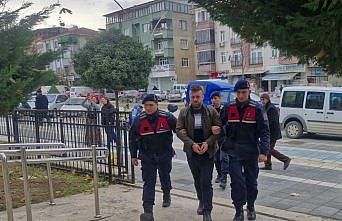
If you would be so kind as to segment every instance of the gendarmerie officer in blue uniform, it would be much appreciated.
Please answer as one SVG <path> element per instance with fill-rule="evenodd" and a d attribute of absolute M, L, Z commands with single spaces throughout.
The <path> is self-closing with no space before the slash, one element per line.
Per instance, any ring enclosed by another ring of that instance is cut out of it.
<path fill-rule="evenodd" d="M 269 151 L 270 139 L 270 134 L 267 116 L 262 105 L 250 98 L 250 86 L 248 81 L 244 80 L 240 80 L 236 84 L 234 88 L 237 97 L 235 102 L 231 103 L 221 118 L 225 126 L 225 131 L 226 135 L 224 144 L 222 146 L 222 150 L 229 154 L 229 172 L 231 179 L 231 197 L 236 210 L 234 221 L 240 221 L 244 220 L 244 214 L 243 207 L 247 202 L 247 216 L 248 220 L 256 220 L 256 215 L 254 205 L 258 195 L 257 180 L 259 171 L 258 162 L 264 162 Z"/>
<path fill-rule="evenodd" d="M 158 109 L 158 99 L 156 95 L 152 94 L 147 94 L 143 100 L 144 111 L 139 114 L 134 120 L 130 132 L 129 141 L 132 163 L 136 166 L 138 166 L 138 157 L 141 162 L 142 177 L 144 182 L 142 199 L 144 211 L 140 216 L 140 221 L 154 221 L 153 208 L 155 197 L 155 188 L 157 171 L 158 171 L 161 184 L 161 188 L 163 192 L 163 207 L 169 207 L 171 203 L 170 190 L 172 189 L 170 175 L 172 167 L 172 159 L 175 153 L 172 147 L 173 137 L 172 131 L 175 130 L 177 119 L 170 113 Z"/>

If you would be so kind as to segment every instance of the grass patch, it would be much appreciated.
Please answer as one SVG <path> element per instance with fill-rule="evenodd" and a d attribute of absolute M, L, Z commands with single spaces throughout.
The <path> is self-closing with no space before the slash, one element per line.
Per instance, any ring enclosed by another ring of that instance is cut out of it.
<path fill-rule="evenodd" d="M 53 180 L 54 194 L 56 198 L 61 197 L 83 193 L 93 193 L 93 182 L 92 177 L 88 175 L 84 175 L 68 172 L 53 170 Z M 34 166 L 29 166 L 29 178 L 31 190 L 31 203 L 38 203 L 42 202 L 49 201 L 48 183 L 46 170 L 44 167 Z M 23 184 L 21 166 L 10 166 L 9 170 L 10 176 L 10 190 L 12 194 L 14 208 L 20 207 L 24 205 L 24 199 Z M 0 212 L 6 209 L 5 203 L 3 181 L 2 172 L 0 167 Z M 106 181 L 100 178 L 99 181 L 99 186 L 103 187 L 107 185 Z"/>

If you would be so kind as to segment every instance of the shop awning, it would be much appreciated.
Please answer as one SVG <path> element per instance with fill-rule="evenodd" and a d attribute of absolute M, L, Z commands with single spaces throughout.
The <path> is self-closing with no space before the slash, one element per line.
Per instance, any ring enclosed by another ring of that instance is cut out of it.
<path fill-rule="evenodd" d="M 271 73 L 269 74 L 268 74 L 261 79 L 264 81 L 281 80 L 291 80 L 299 73 Z"/>

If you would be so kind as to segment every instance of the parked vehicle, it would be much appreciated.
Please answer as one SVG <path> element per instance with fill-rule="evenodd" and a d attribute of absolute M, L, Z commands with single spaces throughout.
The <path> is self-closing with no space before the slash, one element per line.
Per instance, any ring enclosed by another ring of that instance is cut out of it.
<path fill-rule="evenodd" d="M 164 92 L 160 90 L 153 90 L 148 93 L 153 94 L 154 94 L 158 97 L 158 101 L 162 101 L 166 100 L 167 97 L 165 92 Z"/>
<path fill-rule="evenodd" d="M 60 110 L 61 108 L 65 103 L 68 99 L 68 97 L 66 95 L 62 94 L 48 94 L 46 95 L 48 100 L 49 104 L 48 106 L 49 110 Z"/>
<path fill-rule="evenodd" d="M 67 110 L 82 111 L 86 111 L 90 103 L 86 98 L 80 97 L 70 97 L 61 108 L 61 110 Z"/>
<path fill-rule="evenodd" d="M 115 100 L 115 92 L 113 90 L 107 89 L 109 90 L 104 90 L 104 96 L 108 98 L 110 100 Z"/>
<path fill-rule="evenodd" d="M 60 110 L 62 106 L 63 106 L 68 99 L 68 98 L 66 95 L 62 94 L 47 94 L 48 103 L 48 109 L 51 110 Z M 19 108 L 22 109 L 35 109 L 35 106 L 36 96 L 33 96 L 28 100 L 19 105 Z"/>
<path fill-rule="evenodd" d="M 82 86 L 78 86 L 76 87 L 71 87 L 70 90 L 70 97 L 85 97 L 90 93 L 95 92 L 89 87 Z"/>
<path fill-rule="evenodd" d="M 304 132 L 338 135 L 342 135 L 342 131 L 341 127 L 342 123 L 342 88 L 338 87 L 314 87 L 307 86 L 303 87 L 287 87 L 283 89 L 281 97 L 280 110 L 280 121 L 281 125 L 285 130 L 287 137 L 296 139 L 301 137 Z"/>
<path fill-rule="evenodd" d="M 168 94 L 167 99 L 170 102 L 177 102 L 182 101 L 183 97 L 183 93 L 180 91 L 175 90 L 177 91 L 172 91 Z"/>
<path fill-rule="evenodd" d="M 125 91 L 125 95 L 123 95 L 127 98 L 139 98 L 139 96 L 140 92 L 136 90 L 127 90 L 129 91 Z"/>
<path fill-rule="evenodd" d="M 193 81 L 188 84 L 188 87 L 186 93 L 186 104 L 190 104 L 190 99 L 189 95 L 190 91 L 190 87 L 195 84 L 199 85 L 203 88 L 204 92 L 204 104 L 209 105 L 211 104 L 211 100 L 210 97 L 211 93 L 215 91 L 219 91 L 221 96 L 221 101 L 228 104 L 236 98 L 236 95 L 234 91 L 234 85 L 229 84 L 224 81 L 214 80 L 216 81 L 206 80 L 196 80 L 198 81 Z M 255 100 L 256 101 L 260 101 L 260 97 L 256 94 L 255 93 L 251 93 L 251 99 Z"/>

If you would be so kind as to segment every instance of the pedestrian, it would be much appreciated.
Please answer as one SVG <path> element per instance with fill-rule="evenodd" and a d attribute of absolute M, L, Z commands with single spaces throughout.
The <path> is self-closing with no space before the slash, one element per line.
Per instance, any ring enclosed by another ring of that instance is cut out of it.
<path fill-rule="evenodd" d="M 270 134 L 270 148 L 268 156 L 267 154 L 267 159 L 265 162 L 265 167 L 264 167 L 260 169 L 267 170 L 272 170 L 272 165 L 271 158 L 272 156 L 279 160 L 279 161 L 283 162 L 283 169 L 286 170 L 291 162 L 292 159 L 276 150 L 275 149 L 276 141 L 282 138 L 281 130 L 279 122 L 279 113 L 278 108 L 275 107 L 271 102 L 270 96 L 266 93 L 265 93 L 261 95 L 261 101 L 263 104 L 268 117 L 269 122 Z"/>
<path fill-rule="evenodd" d="M 219 148 L 215 155 L 215 166 L 217 173 L 217 178 L 215 179 L 215 183 L 220 183 L 220 187 L 225 190 L 227 183 L 227 177 L 229 170 L 229 158 L 228 154 L 227 154 L 221 150 L 221 146 L 224 140 L 224 137 L 222 132 L 222 136 L 218 139 L 218 148 Z M 226 105 L 221 103 L 220 91 L 213 91 L 210 97 L 211 98 L 212 106 L 215 108 L 219 115 L 223 113 L 225 108 L 227 108 Z"/>
<path fill-rule="evenodd" d="M 158 108 L 158 99 L 156 95 L 152 94 L 147 94 L 143 100 L 144 111 L 139 114 L 134 120 L 129 133 L 129 146 L 133 165 L 138 166 L 138 159 L 141 160 L 142 179 L 144 183 L 143 188 L 143 197 L 142 195 L 144 213 L 140 214 L 140 221 L 154 221 L 153 208 L 155 197 L 156 173 L 158 172 L 163 193 L 163 200 L 162 207 L 169 207 L 171 204 L 171 197 L 170 192 L 172 188 L 170 174 L 172 167 L 172 159 L 175 154 L 172 144 L 173 140 L 173 135 L 172 131 L 175 131 L 177 119 L 170 113 L 163 111 Z"/>
<path fill-rule="evenodd" d="M 101 109 L 97 97 L 93 96 L 90 96 L 86 99 L 88 99 L 90 103 L 87 109 L 86 129 L 86 135 L 85 133 L 86 139 L 86 143 L 88 146 L 95 145 L 101 146 L 102 142 L 101 141 L 101 135 L 99 125 L 100 127 L 99 115 L 98 113 Z"/>
<path fill-rule="evenodd" d="M 270 135 L 267 116 L 261 104 L 255 101 L 250 99 L 250 89 L 249 82 L 245 80 L 239 80 L 234 87 L 236 94 L 236 101 L 231 102 L 225 114 L 223 114 L 223 118 L 226 122 L 225 128 L 226 136 L 224 144 L 222 146 L 222 150 L 229 154 L 229 172 L 231 179 L 231 196 L 236 212 L 233 221 L 240 221 L 244 220 L 243 206 L 247 203 L 247 216 L 248 220 L 256 220 L 256 215 L 254 205 L 258 193 L 257 180 L 259 171 L 258 162 L 264 162 L 268 153 Z"/>
<path fill-rule="evenodd" d="M 218 112 L 211 106 L 207 106 L 203 104 L 204 96 L 203 88 L 199 85 L 192 85 L 190 89 L 190 105 L 181 110 L 178 118 L 176 130 L 178 137 L 183 141 L 184 145 L 183 149 L 186 153 L 187 159 L 193 178 L 199 204 L 197 211 L 197 215 L 203 215 L 203 221 L 211 221 L 212 201 L 213 194 L 212 181 L 212 176 L 214 164 L 214 157 L 217 150 L 217 139 L 219 138 L 221 130 L 221 123 Z"/>
<path fill-rule="evenodd" d="M 48 114 L 48 106 L 49 104 L 47 96 L 42 94 L 42 90 L 39 88 L 36 92 L 35 107 L 38 111 L 37 110 L 39 125 L 41 125 L 44 117 L 45 118 L 46 118 L 49 123 L 50 120 Z"/>
<path fill-rule="evenodd" d="M 104 127 L 105 131 L 106 132 L 108 141 L 110 142 L 115 141 L 113 142 L 117 143 L 117 138 L 116 134 L 114 130 L 115 124 L 115 109 L 113 105 L 111 104 L 109 99 L 105 97 L 102 97 L 101 100 L 102 105 L 103 105 L 101 109 L 101 122 Z"/>

